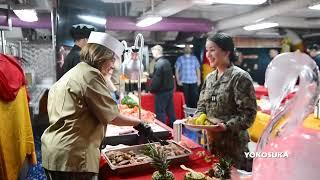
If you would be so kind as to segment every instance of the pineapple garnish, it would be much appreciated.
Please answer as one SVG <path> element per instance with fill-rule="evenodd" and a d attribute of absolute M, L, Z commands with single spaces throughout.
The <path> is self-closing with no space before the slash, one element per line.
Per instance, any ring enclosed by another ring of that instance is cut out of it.
<path fill-rule="evenodd" d="M 157 169 L 158 170 L 154 172 L 152 176 L 152 180 L 174 180 L 174 176 L 173 173 L 168 170 L 169 165 L 170 161 L 167 159 L 167 155 L 164 151 L 163 146 L 159 146 L 161 147 L 157 149 L 154 144 L 147 144 L 146 148 L 144 150 L 144 154 L 152 159 L 151 165 Z"/>

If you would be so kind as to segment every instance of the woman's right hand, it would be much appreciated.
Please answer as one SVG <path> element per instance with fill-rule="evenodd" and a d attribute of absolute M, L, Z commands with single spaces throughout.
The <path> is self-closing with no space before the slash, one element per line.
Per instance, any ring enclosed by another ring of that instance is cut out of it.
<path fill-rule="evenodd" d="M 140 122 L 137 126 L 133 126 L 135 127 L 133 128 L 137 130 L 139 135 L 141 136 L 141 135 L 146 137 L 150 137 L 153 136 L 153 132 L 150 126 L 146 124 L 141 122 L 141 124 Z"/>

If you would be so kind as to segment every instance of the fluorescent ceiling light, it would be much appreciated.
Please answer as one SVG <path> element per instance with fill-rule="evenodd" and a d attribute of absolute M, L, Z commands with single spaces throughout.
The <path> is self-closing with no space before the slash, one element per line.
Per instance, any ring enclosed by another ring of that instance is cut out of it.
<path fill-rule="evenodd" d="M 22 21 L 29 22 L 33 22 L 38 21 L 38 19 L 36 11 L 33 9 L 24 9 L 20 10 L 13 10 L 17 17 Z"/>
<path fill-rule="evenodd" d="M 275 27 L 280 25 L 277 23 L 267 22 L 263 22 L 265 23 L 261 23 L 250 25 L 244 27 L 242 28 L 248 31 L 251 31 L 265 29 Z"/>
<path fill-rule="evenodd" d="M 315 4 L 317 5 L 310 6 L 307 8 L 314 10 L 320 10 L 320 4 Z"/>
<path fill-rule="evenodd" d="M 79 15 L 79 19 L 80 18 L 86 21 L 91 22 L 98 24 L 105 25 L 106 23 L 106 19 L 104 18 L 99 17 L 95 16 L 85 15 Z"/>
<path fill-rule="evenodd" d="M 162 18 L 161 16 L 153 15 L 150 15 L 143 17 L 139 20 L 138 21 L 136 25 L 136 26 L 141 27 L 145 27 L 150 26 L 159 22 L 163 19 Z"/>
<path fill-rule="evenodd" d="M 200 4 L 205 4 L 207 5 L 216 3 L 225 4 L 230 4 L 247 5 L 257 5 L 265 3 L 268 0 L 193 0 L 193 2 Z"/>
<path fill-rule="evenodd" d="M 185 48 L 186 45 L 184 44 L 179 44 L 174 46 L 181 48 Z M 191 45 L 189 45 L 190 48 L 194 48 L 193 47 L 192 43 Z"/>

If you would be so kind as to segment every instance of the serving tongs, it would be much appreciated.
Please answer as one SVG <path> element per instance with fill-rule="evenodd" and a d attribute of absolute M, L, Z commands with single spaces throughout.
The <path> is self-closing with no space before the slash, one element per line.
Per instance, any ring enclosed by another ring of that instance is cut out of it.
<path fill-rule="evenodd" d="M 151 133 L 148 137 L 147 135 L 146 137 L 149 142 L 159 142 L 161 146 L 168 145 L 169 143 L 165 140 L 163 140 L 159 138 L 152 133 L 152 135 Z"/>

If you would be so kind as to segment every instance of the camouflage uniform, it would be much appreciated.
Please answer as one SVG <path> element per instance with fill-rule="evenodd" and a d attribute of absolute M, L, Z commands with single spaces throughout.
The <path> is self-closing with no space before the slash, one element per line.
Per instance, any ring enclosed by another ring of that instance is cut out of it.
<path fill-rule="evenodd" d="M 223 132 L 207 132 L 208 140 L 211 152 L 222 156 L 231 158 L 237 168 L 246 169 L 248 168 L 244 168 L 246 160 L 243 153 L 248 151 L 247 145 L 249 138 L 247 130 L 254 121 L 257 109 L 255 93 L 251 78 L 248 73 L 237 67 L 232 65 L 223 74 L 220 79 L 217 78 L 218 74 L 217 70 L 208 75 L 202 87 L 198 103 L 196 115 L 200 115 L 202 113 L 206 113 L 208 118 L 216 118 L 221 119 L 228 129 Z"/>

